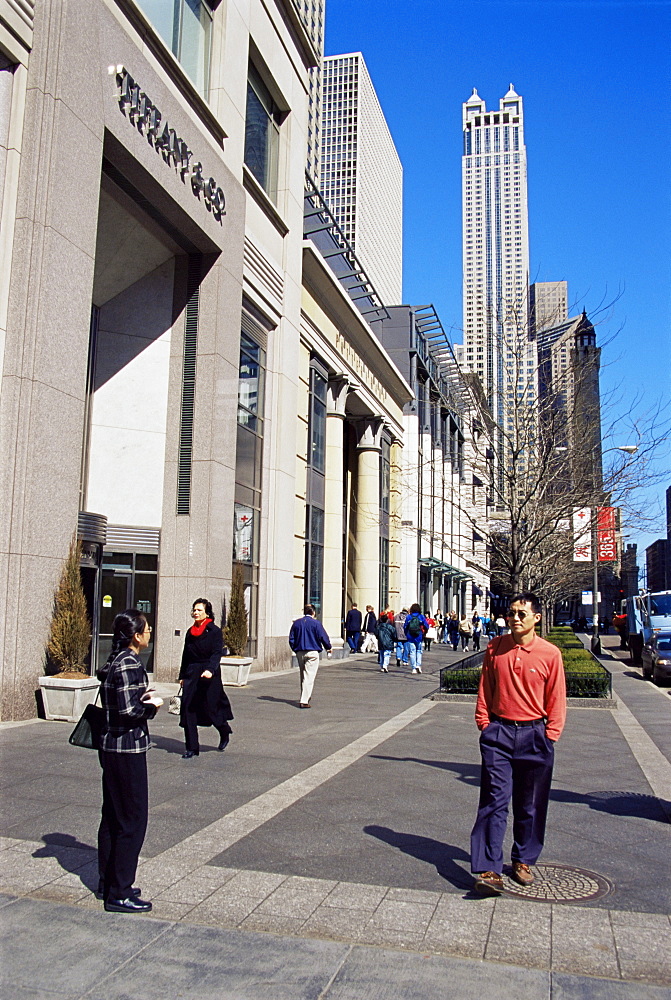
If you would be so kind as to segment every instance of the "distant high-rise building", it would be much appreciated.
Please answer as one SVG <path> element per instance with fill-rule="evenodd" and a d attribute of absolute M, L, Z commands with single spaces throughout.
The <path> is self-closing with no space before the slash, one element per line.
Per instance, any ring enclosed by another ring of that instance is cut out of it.
<path fill-rule="evenodd" d="M 310 69 L 309 78 L 307 145 L 307 156 L 306 169 L 313 182 L 318 186 L 319 176 L 320 148 L 321 67 L 318 65 Z M 292 0 L 298 11 L 302 22 L 321 59 L 323 55 L 324 29 L 324 0 Z"/>
<path fill-rule="evenodd" d="M 402 303 L 402 194 L 403 172 L 401 163 L 361 52 L 324 57 L 322 68 L 321 141 L 321 191 L 333 214 L 382 301 L 388 305 Z"/>
<path fill-rule="evenodd" d="M 528 283 L 529 261 L 527 199 L 527 174 L 523 103 L 511 84 L 497 111 L 488 111 L 476 89 L 463 107 L 462 193 L 463 197 L 463 313 L 464 341 L 460 356 L 461 365 L 477 374 L 481 380 L 488 404 L 499 426 L 506 429 L 511 395 L 521 390 L 533 393 L 533 373 L 536 367 L 535 347 L 529 337 L 528 318 Z"/>
<path fill-rule="evenodd" d="M 546 327 L 556 326 L 568 318 L 568 281 L 557 281 L 555 282 L 534 282 L 529 289 L 529 323 L 531 332 L 534 333 Z"/>

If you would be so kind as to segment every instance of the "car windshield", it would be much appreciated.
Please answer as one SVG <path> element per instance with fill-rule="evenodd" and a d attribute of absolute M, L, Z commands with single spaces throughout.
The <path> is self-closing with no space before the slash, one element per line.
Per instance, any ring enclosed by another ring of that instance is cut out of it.
<path fill-rule="evenodd" d="M 663 651 L 667 651 L 671 650 L 671 636 L 667 635 L 662 636 L 657 636 L 657 646 L 658 650 Z"/>
<path fill-rule="evenodd" d="M 671 616 L 671 594 L 659 594 L 657 595 L 651 595 L 650 602 L 651 614 L 654 616 Z"/>

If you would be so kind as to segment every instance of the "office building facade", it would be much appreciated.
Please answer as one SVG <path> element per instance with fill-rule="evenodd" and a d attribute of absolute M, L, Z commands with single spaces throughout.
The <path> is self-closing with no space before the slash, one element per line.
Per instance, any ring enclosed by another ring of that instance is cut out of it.
<path fill-rule="evenodd" d="M 529 292 L 529 325 L 532 336 L 545 327 L 556 326 L 568 318 L 568 284 L 565 280 L 554 282 L 535 282 L 530 285 Z"/>
<path fill-rule="evenodd" d="M 361 53 L 324 57 L 322 73 L 321 130 L 321 191 L 343 233 L 353 248 L 377 294 L 386 305 L 402 302 L 403 182 L 402 166 L 365 62 Z"/>

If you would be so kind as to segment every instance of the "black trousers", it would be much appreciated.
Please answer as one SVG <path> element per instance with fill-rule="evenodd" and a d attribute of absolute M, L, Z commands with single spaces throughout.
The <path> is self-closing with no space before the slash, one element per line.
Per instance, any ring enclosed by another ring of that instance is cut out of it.
<path fill-rule="evenodd" d="M 188 708 L 183 711 L 182 717 L 184 724 L 185 743 L 186 749 L 195 752 L 199 752 L 199 741 L 197 721 L 198 716 L 196 708 Z M 216 727 L 222 740 L 231 734 L 232 731 L 230 726 L 227 722 L 223 722 L 222 726 Z"/>
<path fill-rule="evenodd" d="M 98 861 L 100 877 L 103 881 L 105 898 L 124 899 L 128 898 L 135 879 L 139 855 L 145 836 L 148 817 L 148 787 L 146 753 L 118 753 L 99 750 L 99 757 L 102 768 L 102 788 L 103 796 L 101 820 L 98 833 Z"/>

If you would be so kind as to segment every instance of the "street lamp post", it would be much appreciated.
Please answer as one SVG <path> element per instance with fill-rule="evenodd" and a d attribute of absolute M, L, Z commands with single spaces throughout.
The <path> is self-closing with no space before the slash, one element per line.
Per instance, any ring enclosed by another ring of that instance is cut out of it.
<path fill-rule="evenodd" d="M 593 525 L 592 536 L 593 558 L 593 598 L 592 602 L 593 612 L 593 629 L 591 643 L 591 650 L 597 656 L 601 654 L 601 645 L 599 631 L 599 624 L 598 557 L 598 509 L 596 505 L 593 509 Z M 612 451 L 620 451 L 633 456 L 637 451 L 639 446 L 633 445 L 619 446 L 607 449 L 602 455 Z"/>

